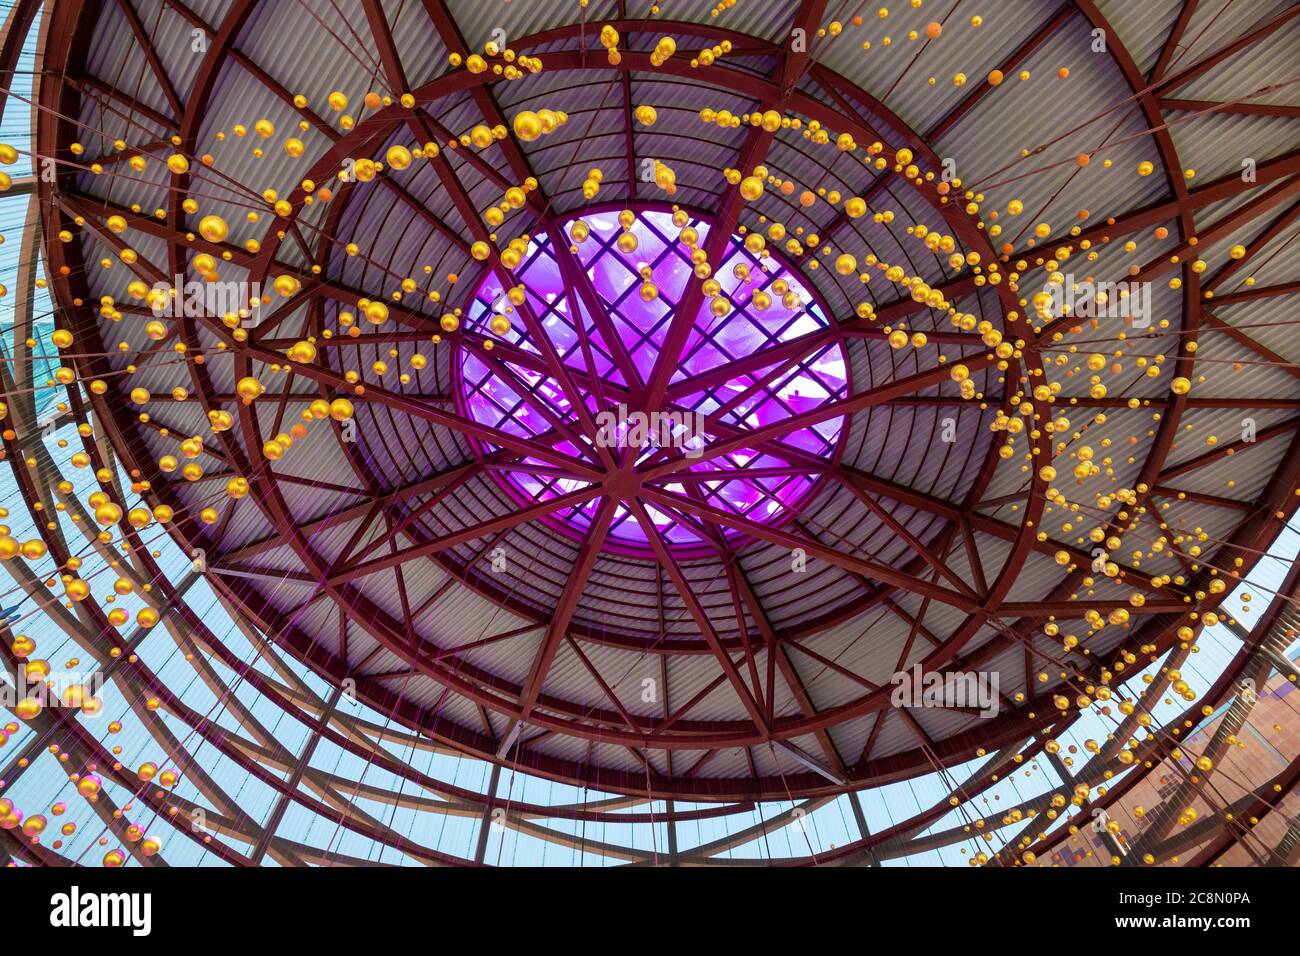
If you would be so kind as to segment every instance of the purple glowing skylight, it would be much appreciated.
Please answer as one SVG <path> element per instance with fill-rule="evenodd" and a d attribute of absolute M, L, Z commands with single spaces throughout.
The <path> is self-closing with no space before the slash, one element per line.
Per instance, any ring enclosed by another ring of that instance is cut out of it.
<path fill-rule="evenodd" d="M 604 410 L 618 417 L 616 456 L 627 457 L 627 433 L 621 426 L 640 406 L 644 384 L 654 379 L 658 361 L 672 362 L 666 395 L 648 417 L 652 429 L 672 440 L 672 448 L 641 447 L 635 463 L 661 462 L 745 430 L 773 425 L 847 395 L 846 364 L 842 347 L 833 339 L 794 358 L 778 355 L 760 366 L 753 358 L 829 325 L 826 317 L 797 276 L 773 255 L 760 260 L 734 235 L 714 275 L 732 311 L 718 318 L 702 300 L 680 358 L 661 353 L 678 304 L 693 279 L 690 252 L 669 212 L 641 210 L 630 230 L 637 238 L 637 250 L 626 254 L 615 245 L 622 232 L 617 210 L 583 215 L 591 233 L 576 252 L 605 314 L 594 322 L 579 291 L 566 281 L 547 235 L 534 236 L 513 275 L 527 292 L 524 306 L 511 306 L 501 274 L 488 272 L 464 313 L 465 336 L 459 351 L 459 403 L 472 419 L 517 436 L 538 440 L 555 451 L 605 469 L 572 403 L 578 395 L 594 419 Z M 779 522 L 809 494 L 819 478 L 814 463 L 832 458 L 844 421 L 837 417 L 805 427 L 794 427 L 764 449 L 737 450 L 695 463 L 683 456 L 679 473 L 656 480 L 653 487 L 702 501 L 723 512 L 766 524 Z M 492 469 L 505 488 L 525 505 L 552 499 L 591 486 L 587 479 L 565 476 L 554 463 L 527 456 L 521 462 Z M 712 534 L 697 521 L 645 504 L 660 539 L 677 546 L 699 546 Z M 649 539 L 626 506 L 618 505 L 609 534 L 612 543 L 644 550 Z M 581 536 L 590 525 L 601 501 L 596 498 L 548 517 Z M 550 371 L 528 324 L 535 321 L 570 374 L 569 393 Z M 481 348 L 490 322 L 497 314 L 508 316 L 512 326 L 493 351 Z M 794 308 L 787 307 L 772 286 L 783 281 L 799 299 Z M 646 266 L 659 296 L 647 301 L 640 295 Z M 692 428 L 729 403 L 726 411 L 694 438 Z M 710 224 L 692 218 L 702 247 Z M 761 311 L 752 296 L 762 290 L 772 303 Z M 731 376 L 719 371 L 745 361 Z M 485 456 L 500 449 L 484 442 Z"/>

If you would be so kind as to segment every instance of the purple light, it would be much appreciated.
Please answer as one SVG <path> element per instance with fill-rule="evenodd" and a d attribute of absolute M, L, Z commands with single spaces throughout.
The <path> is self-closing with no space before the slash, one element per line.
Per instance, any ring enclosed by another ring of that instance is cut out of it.
<path fill-rule="evenodd" d="M 693 387 L 693 379 L 827 326 L 828 320 L 795 273 L 773 255 L 760 260 L 735 235 L 713 276 L 732 310 L 723 317 L 713 315 L 705 298 L 660 407 L 638 420 L 637 392 L 653 375 L 678 302 L 693 278 L 690 252 L 668 212 L 642 210 L 630 230 L 638 240 L 636 251 L 626 254 L 615 245 L 623 231 L 616 211 L 584 215 L 591 232 L 576 253 L 604 307 L 608 322 L 594 323 L 577 291 L 567 290 L 547 236 L 534 237 L 514 274 L 525 290 L 525 306 L 513 307 L 497 274 L 486 275 L 465 311 L 463 330 L 469 342 L 482 342 L 493 315 L 507 315 L 512 329 L 499 339 L 522 351 L 540 354 L 521 312 L 531 312 L 567 368 L 578 378 L 580 399 L 600 422 L 618 421 L 602 438 L 615 457 L 624 456 L 640 422 L 674 447 L 661 451 L 652 444 L 640 446 L 637 462 L 682 455 L 727 436 L 726 427 L 752 429 L 776 424 L 847 395 L 845 353 L 833 342 L 785 364 L 778 356 L 771 363 Z M 598 465 L 599 461 L 562 386 L 549 375 L 510 360 L 505 350 L 485 352 L 463 346 L 459 349 L 460 403 L 472 419 Z M 713 507 L 760 523 L 778 523 L 813 490 L 819 475 L 798 455 L 751 448 L 688 464 L 697 480 L 666 479 L 656 485 L 670 493 L 697 497 Z M 550 464 L 524 458 L 536 471 L 517 468 L 492 472 L 513 496 L 525 503 L 548 500 L 587 487 L 585 480 L 560 474 Z M 842 416 L 782 434 L 779 443 L 822 462 L 831 459 L 843 428 Z M 687 547 L 704 543 L 699 525 L 646 504 L 646 509 L 663 540 Z M 646 533 L 626 508 L 619 505 L 609 534 L 614 543 L 645 548 Z M 578 535 L 587 530 L 600 503 L 596 499 L 552 516 Z M 628 382 L 609 348 L 611 334 L 618 336 L 640 381 Z M 659 296 L 647 301 L 640 295 L 646 267 Z M 606 394 L 601 407 L 589 384 L 593 368 Z M 799 300 L 791 309 L 782 302 L 781 281 Z M 717 422 L 700 429 L 706 418 L 728 403 L 733 403 Z M 691 219 L 703 246 L 710 224 Z M 772 302 L 761 310 L 752 296 L 762 290 Z M 578 438 L 578 444 L 556 430 L 557 421 Z M 485 443 L 485 454 L 498 449 Z"/>

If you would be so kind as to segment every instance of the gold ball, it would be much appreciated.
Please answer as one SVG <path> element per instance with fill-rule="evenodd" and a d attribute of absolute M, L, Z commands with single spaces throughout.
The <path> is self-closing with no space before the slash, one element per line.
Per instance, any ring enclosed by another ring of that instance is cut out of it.
<path fill-rule="evenodd" d="M 763 195 L 764 189 L 763 180 L 757 176 L 748 176 L 743 179 L 740 184 L 740 191 L 743 198 L 747 201 L 755 201 Z"/>
<path fill-rule="evenodd" d="M 389 167 L 396 170 L 405 170 L 411 165 L 412 159 L 411 151 L 406 147 L 399 144 L 390 147 L 387 151 L 386 156 L 386 160 Z"/>
<path fill-rule="evenodd" d="M 213 243 L 221 243 L 227 238 L 229 229 L 226 222 L 218 215 L 208 215 L 201 219 L 199 225 L 199 233 L 207 241 Z"/>
<path fill-rule="evenodd" d="M 526 110 L 517 114 L 512 122 L 512 126 L 516 136 L 525 141 L 532 141 L 542 134 L 542 123 L 537 113 Z"/>
<path fill-rule="evenodd" d="M 240 379 L 236 386 L 236 392 L 239 397 L 245 404 L 249 404 L 261 395 L 265 389 L 258 379 L 249 376 Z"/>

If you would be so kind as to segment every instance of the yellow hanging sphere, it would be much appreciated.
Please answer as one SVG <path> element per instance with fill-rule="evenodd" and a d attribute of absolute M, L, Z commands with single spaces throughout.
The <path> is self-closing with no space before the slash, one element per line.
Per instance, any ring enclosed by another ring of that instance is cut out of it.
<path fill-rule="evenodd" d="M 208 215 L 201 219 L 199 225 L 199 233 L 207 241 L 213 243 L 221 243 L 228 237 L 228 225 L 219 215 Z"/>
<path fill-rule="evenodd" d="M 236 385 L 236 392 L 240 399 L 246 404 L 250 403 L 259 397 L 265 390 L 261 382 L 256 378 L 249 376 L 240 379 Z"/>
<path fill-rule="evenodd" d="M 390 147 L 387 151 L 386 156 L 386 160 L 389 167 L 398 170 L 405 170 L 411 165 L 412 159 L 411 151 L 406 147 L 399 144 Z"/>
<path fill-rule="evenodd" d="M 537 139 L 542 134 L 542 124 L 538 114 L 531 111 L 525 110 L 515 116 L 512 125 L 515 135 L 525 141 L 531 141 Z"/>

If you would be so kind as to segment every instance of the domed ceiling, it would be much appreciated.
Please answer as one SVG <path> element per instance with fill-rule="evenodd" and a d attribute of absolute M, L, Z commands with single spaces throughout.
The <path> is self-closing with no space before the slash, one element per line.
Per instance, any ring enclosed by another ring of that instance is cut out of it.
<path fill-rule="evenodd" d="M 89 655 L 122 670 L 176 740 L 195 732 L 254 767 L 266 754 L 215 735 L 178 685 L 136 667 L 132 642 L 176 613 L 219 667 L 200 677 L 215 694 L 230 679 L 288 709 L 303 705 L 211 635 L 177 586 L 192 572 L 239 625 L 328 687 L 304 731 L 346 746 L 363 735 L 323 705 L 335 693 L 376 715 L 370 730 L 557 783 L 666 805 L 830 799 L 934 773 L 962 804 L 951 768 L 989 757 L 975 792 L 1025 761 L 1059 764 L 1069 728 L 1099 718 L 1109 730 L 1075 759 L 1120 771 L 1154 754 L 1153 702 L 1174 697 L 1194 716 L 1208 700 L 1179 675 L 1204 631 L 1242 616 L 1227 603 L 1296 509 L 1300 395 L 1292 321 L 1299 181 L 1295 5 L 1249 0 L 1221 18 L 1204 3 L 910 2 L 887 8 L 837 1 L 492 2 L 371 0 L 341 6 L 272 0 L 56 0 L 41 13 L 31 116 L 30 173 L 9 183 L 27 195 L 51 302 L 50 369 L 16 365 L 7 382 L 9 422 L 45 427 L 44 388 L 69 426 L 35 454 L 15 424 L 5 449 L 34 531 L 6 566 L 29 563 Z M 42 525 L 61 499 L 82 524 L 75 545 Z M 81 573 L 83 551 L 135 572 Z M 168 571 L 149 552 L 163 539 L 184 561 Z M 10 25 L 9 81 L 27 32 Z M 926 675 L 949 694 L 922 698 Z M 396 749 L 379 762 L 403 775 Z"/>

